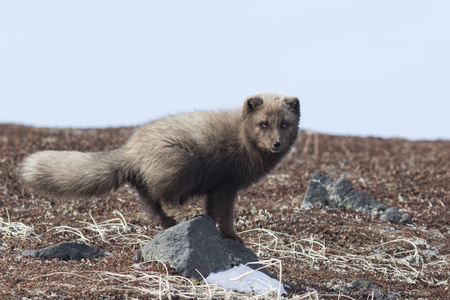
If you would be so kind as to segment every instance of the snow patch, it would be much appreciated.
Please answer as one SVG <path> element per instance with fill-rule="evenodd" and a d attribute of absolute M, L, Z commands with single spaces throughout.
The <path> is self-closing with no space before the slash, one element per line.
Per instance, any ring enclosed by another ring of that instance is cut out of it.
<path fill-rule="evenodd" d="M 241 264 L 228 270 L 210 274 L 205 280 L 209 284 L 217 284 L 226 289 L 251 294 L 264 294 L 272 291 L 277 294 L 288 294 L 284 288 L 283 284 L 278 281 L 259 271 L 256 271 L 247 266 Z"/>

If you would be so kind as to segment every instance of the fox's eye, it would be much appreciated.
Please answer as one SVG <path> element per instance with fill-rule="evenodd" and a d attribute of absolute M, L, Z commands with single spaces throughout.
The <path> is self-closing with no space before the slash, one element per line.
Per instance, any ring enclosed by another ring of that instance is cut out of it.
<path fill-rule="evenodd" d="M 267 128 L 268 124 L 267 122 L 263 122 L 259 124 L 260 128 L 264 129 Z"/>
<path fill-rule="evenodd" d="M 281 125 L 282 128 L 286 128 L 289 127 L 289 124 L 285 122 L 284 121 Z"/>

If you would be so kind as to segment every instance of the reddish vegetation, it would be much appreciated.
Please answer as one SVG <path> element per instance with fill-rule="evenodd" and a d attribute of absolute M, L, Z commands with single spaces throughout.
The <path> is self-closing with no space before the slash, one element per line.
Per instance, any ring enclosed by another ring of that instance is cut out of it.
<path fill-rule="evenodd" d="M 303 134 L 293 154 L 288 157 L 272 175 L 240 194 L 236 214 L 236 229 L 239 233 L 249 229 L 267 229 L 278 237 L 277 244 L 269 249 L 258 248 L 254 243 L 270 242 L 270 234 L 256 231 L 240 234 L 249 247 L 264 259 L 275 258 L 282 260 L 282 280 L 291 287 L 289 297 L 314 292 L 328 299 L 340 293 L 359 299 L 368 299 L 364 292 L 345 289 L 345 284 L 360 278 L 366 278 L 382 287 L 384 293 L 410 299 L 444 299 L 449 295 L 450 259 L 450 141 L 423 141 L 413 142 L 407 140 L 314 135 Z M 159 231 L 157 224 L 148 221 L 135 192 L 125 186 L 102 197 L 61 199 L 33 193 L 23 187 L 17 176 L 17 169 L 24 157 L 36 151 L 49 149 L 60 150 L 100 151 L 113 149 L 124 143 L 134 128 L 96 129 L 79 130 L 71 129 L 41 129 L 0 123 L 0 254 L 0 298 L 114 298 L 141 297 L 146 294 L 137 290 L 126 289 L 118 282 L 105 278 L 105 272 L 128 274 L 134 271 L 132 257 L 141 245 L 107 237 L 105 241 L 82 222 L 97 223 L 115 218 L 114 210 L 120 211 L 128 223 L 146 229 L 142 234 L 152 237 Z M 299 209 L 308 181 L 316 171 L 336 179 L 343 175 L 351 180 L 356 190 L 367 193 L 376 200 L 397 208 L 411 216 L 416 227 L 386 223 L 363 213 L 327 208 Z M 77 233 L 58 232 L 54 227 L 66 225 L 77 229 L 89 239 L 88 243 L 112 252 L 113 256 L 103 259 L 65 262 L 56 260 L 44 261 L 19 255 L 22 250 L 42 248 L 63 241 L 77 240 Z M 17 221 L 34 229 L 26 238 L 13 233 L 6 228 Z M 295 245 L 320 253 L 322 257 L 293 254 L 286 250 Z M 149 269 L 159 272 L 163 271 L 160 264 L 152 264 Z M 278 275 L 278 269 L 272 268 L 272 272 Z M 135 227 L 131 227 L 130 232 L 138 231 Z"/>

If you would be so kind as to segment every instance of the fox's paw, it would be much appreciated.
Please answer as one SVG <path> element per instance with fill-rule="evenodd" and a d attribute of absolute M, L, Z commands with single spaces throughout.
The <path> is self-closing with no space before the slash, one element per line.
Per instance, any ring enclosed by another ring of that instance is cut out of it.
<path fill-rule="evenodd" d="M 221 233 L 222 237 L 237 241 L 238 242 L 242 244 L 244 244 L 244 241 L 238 236 L 237 235 L 237 234 L 233 232 L 234 233 L 226 234 Z"/>

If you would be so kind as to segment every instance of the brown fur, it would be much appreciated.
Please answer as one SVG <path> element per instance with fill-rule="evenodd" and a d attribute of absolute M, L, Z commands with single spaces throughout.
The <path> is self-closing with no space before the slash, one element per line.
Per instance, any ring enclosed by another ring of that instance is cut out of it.
<path fill-rule="evenodd" d="M 288 152 L 297 139 L 300 114 L 300 106 L 297 98 L 271 94 L 263 94 L 249 97 L 245 102 L 243 109 L 238 110 L 211 112 L 195 112 L 171 116 L 150 122 L 139 129 L 123 147 L 109 152 L 89 153 L 66 151 L 44 151 L 33 154 L 24 161 L 22 169 L 22 178 L 31 187 L 54 195 L 73 196 L 99 195 L 118 187 L 125 182 L 129 182 L 135 187 L 151 213 L 157 215 L 163 228 L 167 228 L 177 223 L 175 219 L 188 198 L 199 195 L 206 196 L 206 211 L 215 221 L 222 234 L 227 237 L 239 240 L 233 228 L 234 206 L 238 190 L 245 188 L 256 182 L 273 169 Z"/>

